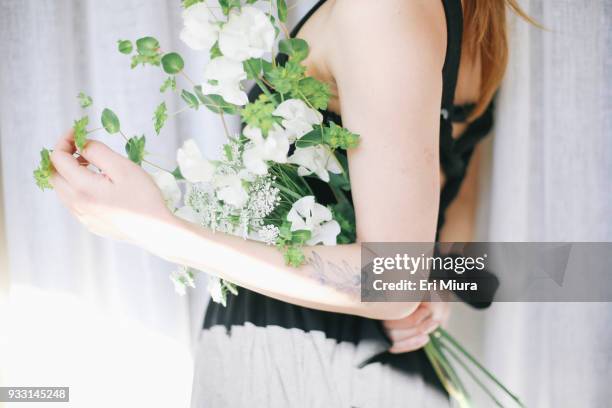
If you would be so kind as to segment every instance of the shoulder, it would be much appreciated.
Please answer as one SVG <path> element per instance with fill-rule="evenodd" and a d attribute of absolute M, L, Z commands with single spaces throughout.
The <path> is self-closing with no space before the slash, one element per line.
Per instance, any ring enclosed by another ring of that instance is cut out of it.
<path fill-rule="evenodd" d="M 391 57 L 396 61 L 410 60 L 417 56 L 429 64 L 443 66 L 446 49 L 446 21 L 442 1 L 422 0 L 331 0 L 328 22 L 330 38 L 334 45 L 330 50 L 358 58 Z"/>

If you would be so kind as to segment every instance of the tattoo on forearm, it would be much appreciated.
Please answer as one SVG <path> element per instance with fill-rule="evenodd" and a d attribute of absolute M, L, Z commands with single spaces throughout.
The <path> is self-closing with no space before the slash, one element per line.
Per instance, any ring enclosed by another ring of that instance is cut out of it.
<path fill-rule="evenodd" d="M 316 251 L 312 251 L 311 255 L 307 257 L 306 263 L 312 268 L 310 272 L 311 277 L 315 279 L 324 285 L 330 286 L 342 292 L 355 296 L 360 296 L 360 269 L 350 265 L 346 260 L 339 264 L 329 261 L 325 261 Z"/>

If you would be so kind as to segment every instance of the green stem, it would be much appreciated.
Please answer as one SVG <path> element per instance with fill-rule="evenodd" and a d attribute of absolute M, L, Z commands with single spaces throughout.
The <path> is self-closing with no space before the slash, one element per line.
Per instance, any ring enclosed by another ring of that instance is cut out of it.
<path fill-rule="evenodd" d="M 172 173 L 171 171 L 164 168 L 156 164 L 145 159 L 143 159 L 143 162 L 162 171 L 169 172 L 167 173 Z"/>
<path fill-rule="evenodd" d="M 437 331 L 442 337 L 444 339 L 450 343 L 460 351 L 464 355 L 468 358 L 468 360 L 478 368 L 491 380 L 510 396 L 520 407 L 525 407 L 518 397 L 514 394 L 506 387 L 488 370 L 481 364 L 456 340 L 447 332 L 444 329 L 440 328 Z"/>
<path fill-rule="evenodd" d="M 459 357 L 455 351 L 451 349 L 448 345 L 442 343 L 442 348 L 448 352 L 462 367 L 480 388 L 492 399 L 497 406 L 503 408 L 503 405 L 478 377 L 474 374 L 463 360 Z"/>
<path fill-rule="evenodd" d="M 126 142 L 129 142 L 129 138 L 122 132 L 124 131 L 119 130 L 119 132 Z"/>
<path fill-rule="evenodd" d="M 259 87 L 264 93 L 267 96 L 272 100 L 274 100 L 272 94 L 261 78 L 256 78 L 255 81 L 256 83 Z"/>
<path fill-rule="evenodd" d="M 441 351 L 441 347 L 439 342 L 434 335 L 430 335 L 430 342 L 428 343 L 432 345 L 432 351 L 435 357 L 446 372 L 448 376 L 451 381 L 456 387 L 458 392 L 455 397 L 460 403 L 463 401 L 462 405 L 466 407 L 472 406 L 469 401 L 469 396 L 459 377 L 449 361 Z"/>

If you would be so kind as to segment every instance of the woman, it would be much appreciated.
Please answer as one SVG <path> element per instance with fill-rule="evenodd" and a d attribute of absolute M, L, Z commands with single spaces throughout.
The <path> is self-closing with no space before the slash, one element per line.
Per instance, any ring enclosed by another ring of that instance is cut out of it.
<path fill-rule="evenodd" d="M 51 159 L 57 171 L 51 180 L 60 198 L 92 232 L 131 242 L 171 261 L 210 272 L 242 286 L 238 297 L 229 297 L 227 308 L 212 303 L 207 311 L 197 358 L 192 406 L 222 407 L 245 406 L 332 406 L 345 407 L 448 406 L 448 398 L 421 351 L 407 353 L 425 346 L 429 334 L 447 317 L 448 309 L 444 303 L 361 303 L 359 295 L 360 245 L 356 244 L 306 249 L 308 264 L 298 269 L 286 266 L 275 248 L 198 228 L 177 218 L 168 211 L 157 187 L 142 169 L 98 142 L 89 141 L 81 156 L 102 170 L 103 175 L 84 169 L 72 155 L 75 150 L 71 134 L 57 143 Z M 432 1 L 378 0 L 334 0 L 318 2 L 292 32 L 308 41 L 312 50 L 307 60 L 308 74 L 330 84 L 334 95 L 325 116 L 361 135 L 361 145 L 348 153 L 358 241 L 431 242 L 437 240 L 469 241 L 473 215 L 475 162 L 472 158 L 477 141 L 487 134 L 492 124 L 491 100 L 506 66 L 505 7 L 509 6 L 522 15 L 513 0 L 463 0 Z M 320 187 L 316 198 L 324 202 L 327 191 Z"/>

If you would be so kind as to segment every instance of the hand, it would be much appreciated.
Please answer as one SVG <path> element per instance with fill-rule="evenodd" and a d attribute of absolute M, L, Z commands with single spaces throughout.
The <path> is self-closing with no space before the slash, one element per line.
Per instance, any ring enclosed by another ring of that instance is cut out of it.
<path fill-rule="evenodd" d="M 429 340 L 429 334 L 442 324 L 446 323 L 450 312 L 450 308 L 448 304 L 443 302 L 424 302 L 408 317 L 398 320 L 387 320 L 383 322 L 383 326 L 387 335 L 392 340 L 392 345 L 389 350 L 392 353 L 402 353 L 416 350 L 426 345 Z"/>
<path fill-rule="evenodd" d="M 103 143 L 92 140 L 88 141 L 78 158 L 73 155 L 76 151 L 72 132 L 59 140 L 51 155 L 51 160 L 56 171 L 51 178 L 51 182 L 60 199 L 79 221 L 95 234 L 121 240 L 133 241 L 144 234 L 136 230 L 150 220 L 168 220 L 173 217 L 166 206 L 162 195 L 150 176 L 139 166 L 115 152 Z M 86 168 L 88 163 L 93 164 L 100 172 Z"/>

